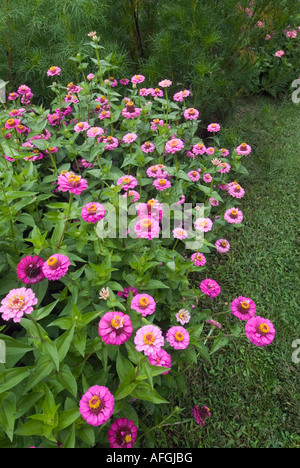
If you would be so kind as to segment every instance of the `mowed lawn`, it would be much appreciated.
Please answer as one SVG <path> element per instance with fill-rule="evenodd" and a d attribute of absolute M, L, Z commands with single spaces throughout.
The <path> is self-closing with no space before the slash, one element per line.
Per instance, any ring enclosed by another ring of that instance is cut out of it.
<path fill-rule="evenodd" d="M 293 340 L 300 339 L 299 254 L 299 193 L 300 139 L 300 107 L 290 101 L 282 102 L 265 97 L 256 98 L 250 101 L 239 103 L 223 126 L 222 138 L 226 148 L 233 148 L 245 140 L 254 150 L 245 162 L 250 175 L 238 177 L 238 182 L 247 190 L 239 208 L 244 212 L 244 228 L 236 231 L 230 237 L 231 249 L 228 255 L 214 257 L 214 266 L 208 265 L 210 276 L 222 286 L 222 294 L 214 300 L 208 299 L 204 306 L 212 307 L 215 314 L 228 310 L 230 301 L 240 295 L 252 298 L 257 306 L 257 315 L 268 318 L 274 323 L 277 333 L 273 344 L 266 348 L 257 348 L 248 341 L 243 331 L 241 338 L 234 338 L 227 347 L 212 356 L 213 366 L 200 366 L 187 373 L 187 395 L 180 399 L 180 406 L 186 408 L 185 415 L 189 417 L 193 404 L 207 405 L 213 413 L 205 428 L 190 426 L 176 426 L 168 435 L 169 444 L 175 447 L 217 448 L 236 447 L 264 448 L 277 447 L 300 447 L 300 365 L 292 362 Z M 244 324 L 229 313 L 222 316 L 225 331 L 231 325 L 241 325 L 244 330 Z"/>

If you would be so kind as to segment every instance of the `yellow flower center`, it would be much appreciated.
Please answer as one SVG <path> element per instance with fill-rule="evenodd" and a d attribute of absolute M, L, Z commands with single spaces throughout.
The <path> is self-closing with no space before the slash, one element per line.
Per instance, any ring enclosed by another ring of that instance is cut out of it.
<path fill-rule="evenodd" d="M 128 177 L 124 177 L 123 180 L 123 182 L 128 183 L 130 183 L 130 178 Z"/>
<path fill-rule="evenodd" d="M 160 184 L 158 185 L 164 186 L 166 184 L 166 180 L 164 179 L 159 179 L 158 183 Z"/>
<path fill-rule="evenodd" d="M 14 119 L 9 119 L 7 122 L 7 123 L 9 126 L 14 125 L 15 121 Z"/>
<path fill-rule="evenodd" d="M 159 119 L 155 119 L 154 122 L 155 124 L 159 124 L 160 120 L 159 122 Z"/>
<path fill-rule="evenodd" d="M 241 144 L 241 148 L 242 150 L 246 150 L 247 148 L 247 142 L 246 144 L 245 142 Z"/>
<path fill-rule="evenodd" d="M 143 298 L 140 298 L 139 303 L 140 307 L 142 308 L 146 308 L 149 304 L 149 299 L 145 297 L 141 297 Z"/>
<path fill-rule="evenodd" d="M 97 206 L 94 204 L 90 205 L 88 208 L 87 206 L 87 211 L 91 213 L 95 213 L 97 210 Z"/>
<path fill-rule="evenodd" d="M 270 329 L 268 325 L 264 323 L 262 323 L 259 327 L 259 331 L 261 334 L 265 334 L 264 335 L 269 333 Z"/>
<path fill-rule="evenodd" d="M 56 67 L 55 66 L 51 66 L 50 69 L 51 72 L 55 72 L 56 71 Z"/>
<path fill-rule="evenodd" d="M 231 215 L 233 216 L 237 216 L 238 215 L 238 211 L 234 209 L 232 210 L 231 211 Z"/>
<path fill-rule="evenodd" d="M 241 307 L 246 310 L 248 310 L 250 307 L 249 302 L 245 301 L 244 301 L 240 303 Z"/>
<path fill-rule="evenodd" d="M 14 295 L 9 301 L 9 306 L 14 309 L 20 309 L 24 306 L 25 302 L 25 298 L 21 295 Z"/>
<path fill-rule="evenodd" d="M 226 247 L 227 245 L 227 241 L 222 241 L 221 245 L 222 247 Z"/>
<path fill-rule="evenodd" d="M 153 333 L 149 332 L 151 333 L 147 333 L 143 336 L 143 340 L 146 345 L 153 345 L 154 341 L 155 341 L 155 337 Z"/>
<path fill-rule="evenodd" d="M 170 142 L 170 146 L 175 147 L 177 146 L 177 140 L 173 140 Z"/>
<path fill-rule="evenodd" d="M 130 443 L 132 439 L 132 436 L 128 434 L 128 435 L 125 436 L 124 439 L 126 443 Z"/>
<path fill-rule="evenodd" d="M 94 397 L 90 400 L 89 401 L 89 408 L 92 409 L 98 409 L 100 406 L 101 405 L 101 401 L 99 397 L 97 396 L 92 396 Z"/>
<path fill-rule="evenodd" d="M 57 267 L 59 262 L 57 258 L 55 257 L 51 257 L 47 260 L 47 264 L 51 269 L 55 269 Z"/>
<path fill-rule="evenodd" d="M 115 316 L 111 321 L 111 324 L 112 328 L 117 329 L 122 328 L 123 326 L 124 320 L 123 318 L 119 316 Z"/>
<path fill-rule="evenodd" d="M 183 333 L 179 332 L 176 332 L 174 336 L 175 336 L 175 340 L 178 342 L 179 342 L 183 341 L 184 337 Z"/>
<path fill-rule="evenodd" d="M 189 111 L 189 114 L 193 115 L 195 113 L 195 109 L 194 108 L 190 108 L 192 109 L 189 109 L 188 113 Z"/>
<path fill-rule="evenodd" d="M 149 219 L 143 219 L 141 223 L 143 228 L 150 228 L 151 226 L 151 220 Z"/>
<path fill-rule="evenodd" d="M 80 181 L 80 176 L 72 175 L 71 174 L 68 178 L 68 183 L 72 185 L 73 186 L 79 185 Z"/>

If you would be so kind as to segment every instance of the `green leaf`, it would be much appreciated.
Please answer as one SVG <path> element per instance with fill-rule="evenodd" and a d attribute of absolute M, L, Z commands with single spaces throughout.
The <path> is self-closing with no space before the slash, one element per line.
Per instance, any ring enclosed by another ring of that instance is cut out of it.
<path fill-rule="evenodd" d="M 65 357 L 67 354 L 71 345 L 73 339 L 75 327 L 73 324 L 72 328 L 67 331 L 60 336 L 55 342 L 58 352 L 59 358 L 59 362 L 62 362 Z"/>
<path fill-rule="evenodd" d="M 59 422 L 57 428 L 58 432 L 68 427 L 76 421 L 80 416 L 80 412 L 78 408 L 74 408 L 69 410 L 58 412 Z"/>
<path fill-rule="evenodd" d="M 3 371 L 5 372 L 0 373 L 0 393 L 5 392 L 10 389 L 16 386 L 17 385 L 29 376 L 29 369 L 28 367 L 24 367 L 22 368 L 10 369 Z"/>
<path fill-rule="evenodd" d="M 67 365 L 64 365 L 63 368 L 56 377 L 59 383 L 67 390 L 76 398 L 78 389 L 77 388 L 77 383 L 76 379 Z"/>
<path fill-rule="evenodd" d="M 139 382 L 137 386 L 135 388 L 131 393 L 132 396 L 137 399 L 149 401 L 156 404 L 161 404 L 166 403 L 168 404 L 169 402 L 160 396 L 155 389 L 151 387 L 148 383 L 144 382 Z"/>
<path fill-rule="evenodd" d="M 2 426 L 8 437 L 11 441 L 13 440 L 15 420 L 16 418 L 16 398 L 15 394 L 11 392 L 5 398 L 2 403 L 0 410 L 0 423 Z"/>
<path fill-rule="evenodd" d="M 66 439 L 63 446 L 65 448 L 75 448 L 75 440 L 76 442 L 75 435 L 75 422 L 74 424 L 73 422 L 72 427 L 69 433 L 69 434 Z"/>

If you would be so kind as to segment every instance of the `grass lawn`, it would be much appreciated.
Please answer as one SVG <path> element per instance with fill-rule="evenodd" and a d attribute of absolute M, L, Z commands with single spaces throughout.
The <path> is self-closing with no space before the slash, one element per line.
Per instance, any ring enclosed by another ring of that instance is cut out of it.
<path fill-rule="evenodd" d="M 257 306 L 257 314 L 271 320 L 274 324 L 277 332 L 274 343 L 269 347 L 262 349 L 251 344 L 243 334 L 213 356 L 213 367 L 201 366 L 187 374 L 188 394 L 180 401 L 181 407 L 185 407 L 188 418 L 193 404 L 206 405 L 210 407 L 212 415 L 205 428 L 179 426 L 169 434 L 170 444 L 176 447 L 221 448 L 232 447 L 241 448 L 300 447 L 300 364 L 292 363 L 292 342 L 300 337 L 299 314 L 299 212 L 300 114 L 298 106 L 290 101 L 281 102 L 265 97 L 257 98 L 238 104 L 223 128 L 222 135 L 225 140 L 225 147 L 231 148 L 246 140 L 254 150 L 245 162 L 250 175 L 239 177 L 238 181 L 247 190 L 240 207 L 244 213 L 245 226 L 230 237 L 231 251 L 213 266 L 209 265 L 210 277 L 215 279 L 222 287 L 221 299 L 208 300 L 208 307 L 213 302 L 213 309 L 216 314 L 229 308 L 223 301 L 229 301 L 240 295 L 252 298 Z M 224 326 L 237 324 L 244 325 L 229 314 L 225 315 Z"/>

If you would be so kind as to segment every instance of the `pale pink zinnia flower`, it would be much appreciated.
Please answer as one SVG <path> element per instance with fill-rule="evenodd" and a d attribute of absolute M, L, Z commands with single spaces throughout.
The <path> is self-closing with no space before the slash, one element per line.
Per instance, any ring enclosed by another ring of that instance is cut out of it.
<path fill-rule="evenodd" d="M 246 143 L 243 143 L 237 147 L 236 150 L 238 155 L 243 156 L 247 156 L 251 153 L 252 149 L 251 146 Z"/>
<path fill-rule="evenodd" d="M 134 142 L 137 138 L 138 136 L 134 133 L 130 133 L 126 135 L 125 135 L 122 140 L 122 143 L 125 143 L 130 144 Z"/>
<path fill-rule="evenodd" d="M 166 144 L 165 149 L 166 153 L 170 153 L 175 154 L 175 153 L 180 151 L 184 148 L 184 144 L 182 140 L 178 139 L 170 139 Z"/>
<path fill-rule="evenodd" d="M 137 351 L 142 352 L 148 356 L 152 355 L 156 355 L 159 350 L 164 346 L 164 339 L 161 330 L 157 326 L 151 325 L 146 325 L 139 329 L 136 334 L 134 340 L 136 347 Z"/>
<path fill-rule="evenodd" d="M 188 234 L 187 231 L 181 228 L 175 228 L 173 231 L 173 237 L 177 239 L 183 240 L 187 238 Z"/>
<path fill-rule="evenodd" d="M 170 87 L 172 85 L 172 81 L 167 79 L 163 80 L 158 83 L 160 87 L 167 88 L 165 87 Z"/>
<path fill-rule="evenodd" d="M 138 221 L 134 228 L 135 233 L 137 234 L 138 238 L 142 238 L 151 240 L 151 239 L 160 237 L 159 236 L 160 230 L 161 229 L 158 222 L 153 218 L 148 217 L 142 219 Z"/>
<path fill-rule="evenodd" d="M 47 72 L 47 76 L 57 76 L 55 75 L 59 76 L 61 71 L 61 69 L 60 68 L 56 66 L 52 66 Z"/>
<path fill-rule="evenodd" d="M 135 295 L 131 303 L 131 309 L 133 309 L 140 313 L 144 318 L 148 315 L 152 315 L 155 311 L 156 307 L 156 303 L 152 296 L 151 296 L 147 294 L 139 294 Z"/>
<path fill-rule="evenodd" d="M 74 130 L 75 132 L 79 132 L 87 130 L 90 126 L 87 122 L 79 122 L 79 123 L 75 125 Z"/>
<path fill-rule="evenodd" d="M 133 198 L 132 202 L 134 203 L 138 201 L 140 198 L 140 194 L 134 190 L 130 190 L 126 192 L 123 196 L 123 198 L 128 198 L 133 197 Z"/>
<path fill-rule="evenodd" d="M 107 387 L 95 385 L 88 390 L 83 396 L 80 401 L 79 405 L 79 409 L 82 416 L 88 424 L 96 427 L 101 425 L 108 421 L 112 415 L 114 411 L 114 397 L 110 392 Z"/>
<path fill-rule="evenodd" d="M 104 130 L 100 127 L 92 127 L 87 130 L 87 136 L 93 138 L 91 137 L 96 137 L 103 134 L 104 132 Z"/>
<path fill-rule="evenodd" d="M 270 320 L 258 316 L 254 317 L 247 321 L 245 328 L 246 334 L 251 343 L 259 347 L 269 346 L 273 341 L 275 337 L 276 332 L 274 327 Z"/>
<path fill-rule="evenodd" d="M 81 216 L 86 222 L 95 223 L 103 219 L 105 215 L 105 210 L 103 206 L 99 203 L 95 202 L 92 202 L 87 204 L 82 208 L 81 212 Z"/>
<path fill-rule="evenodd" d="M 186 349 L 189 344 L 190 338 L 189 334 L 186 329 L 180 326 L 175 326 L 171 328 L 167 331 L 166 340 L 169 342 L 170 346 L 177 350 L 182 349 Z"/>
<path fill-rule="evenodd" d="M 225 212 L 224 217 L 225 220 L 229 223 L 234 224 L 238 224 L 242 222 L 243 220 L 243 215 L 242 211 L 238 210 L 237 208 L 233 207 Z"/>
<path fill-rule="evenodd" d="M 155 186 L 156 189 L 162 191 L 171 187 L 171 182 L 169 180 L 165 179 L 164 179 L 159 178 L 155 179 L 152 185 Z"/>
<path fill-rule="evenodd" d="M 139 84 L 145 81 L 145 76 L 141 75 L 137 75 L 133 76 L 131 80 L 132 84 Z"/>
<path fill-rule="evenodd" d="M 43 265 L 42 270 L 44 275 L 48 280 L 53 281 L 58 280 L 62 277 L 65 276 L 71 263 L 68 257 L 62 254 L 55 254 L 49 258 Z"/>
<path fill-rule="evenodd" d="M 253 300 L 250 300 L 252 299 L 240 296 L 239 297 L 233 300 L 231 304 L 231 308 L 233 315 L 234 315 L 238 318 L 243 321 L 246 321 L 250 319 L 256 315 L 256 306 Z"/>
<path fill-rule="evenodd" d="M 221 127 L 220 126 L 218 123 L 213 123 L 211 124 L 207 127 L 207 130 L 210 132 L 219 132 Z"/>
<path fill-rule="evenodd" d="M 177 321 L 178 322 L 182 325 L 188 324 L 191 318 L 191 316 L 189 312 L 190 311 L 188 311 L 184 309 L 180 309 L 178 313 L 177 312 L 175 316 Z"/>
<path fill-rule="evenodd" d="M 99 325 L 99 334 L 103 341 L 108 344 L 113 345 L 120 345 L 124 343 L 129 339 L 132 334 L 133 329 L 130 317 L 119 311 L 106 312 L 100 320 Z"/>
<path fill-rule="evenodd" d="M 30 315 L 33 310 L 33 306 L 37 304 L 38 300 L 35 295 L 31 288 L 12 289 L 5 298 L 1 302 L 0 312 L 4 321 L 7 321 L 11 319 L 16 323 L 20 322 L 24 314 Z"/>
<path fill-rule="evenodd" d="M 211 279 L 206 279 L 201 282 L 200 287 L 201 291 L 206 295 L 207 295 L 212 298 L 213 297 L 215 297 L 219 295 L 221 291 L 221 289 L 218 283 L 215 281 Z"/>
<path fill-rule="evenodd" d="M 275 55 L 277 57 L 281 58 L 285 53 L 283 50 L 280 50 L 276 52 Z"/>
<path fill-rule="evenodd" d="M 195 221 L 194 225 L 195 229 L 203 232 L 207 232 L 211 230 L 213 225 L 213 223 L 211 219 L 209 218 L 199 218 Z"/>

